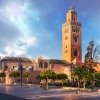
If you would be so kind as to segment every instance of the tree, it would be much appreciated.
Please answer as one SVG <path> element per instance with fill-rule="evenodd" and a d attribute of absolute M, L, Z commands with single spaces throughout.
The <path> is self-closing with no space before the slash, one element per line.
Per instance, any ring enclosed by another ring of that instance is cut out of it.
<path fill-rule="evenodd" d="M 14 82 L 15 82 L 15 78 L 18 77 L 20 77 L 20 73 L 18 71 L 14 71 L 10 73 L 9 76 L 14 78 Z"/>
<path fill-rule="evenodd" d="M 37 74 L 36 79 L 41 80 L 42 80 L 42 78 L 39 74 L 38 76 Z"/>
<path fill-rule="evenodd" d="M 61 80 L 62 84 L 63 87 L 63 83 L 67 82 L 66 81 L 67 78 L 68 80 L 68 76 L 67 75 L 62 73 L 63 74 L 57 74 L 57 79 L 60 80 Z"/>
<path fill-rule="evenodd" d="M 80 95 L 80 84 L 81 80 L 83 77 L 83 71 L 82 73 L 83 70 L 81 66 L 75 66 L 77 67 L 73 67 L 72 70 L 72 77 L 77 80 L 78 80 L 78 92 Z"/>
<path fill-rule="evenodd" d="M 54 84 L 55 82 L 55 81 L 57 78 L 57 74 L 54 72 L 52 72 L 50 76 L 50 79 L 54 80 L 53 81 Z"/>
<path fill-rule="evenodd" d="M 86 83 L 89 82 L 93 81 L 94 80 L 94 76 L 92 72 L 89 70 L 88 71 L 86 67 L 84 67 L 83 70 L 82 74 L 83 72 L 83 78 L 82 79 L 83 83 L 83 87 L 86 88 Z"/>
<path fill-rule="evenodd" d="M 93 68 L 95 66 L 96 62 L 99 62 L 100 60 L 100 45 L 95 46 L 94 43 L 94 41 L 92 39 L 89 43 L 88 47 L 87 48 L 87 52 L 85 56 L 84 62 L 86 67 L 92 72 L 95 72 Z"/>
<path fill-rule="evenodd" d="M 100 87 L 100 72 L 97 72 L 94 74 L 95 78 L 95 85 Z"/>
<path fill-rule="evenodd" d="M 22 74 L 24 75 L 22 76 L 27 78 L 27 85 L 28 87 L 29 77 L 32 77 L 32 74 L 29 72 L 25 72 Z"/>
<path fill-rule="evenodd" d="M 49 80 L 52 73 L 52 71 L 50 70 L 43 70 L 40 74 L 40 77 L 41 75 L 42 79 L 45 79 L 47 88 L 48 90 L 48 78 Z"/>
<path fill-rule="evenodd" d="M 94 74 L 95 78 L 95 79 L 100 81 L 100 72 L 98 72 Z"/>
<path fill-rule="evenodd" d="M 86 82 L 89 82 L 94 80 L 93 74 L 89 69 L 88 71 L 87 67 L 83 66 L 77 66 L 79 67 L 74 67 L 72 70 L 72 77 L 77 80 L 78 80 L 78 86 L 80 89 L 80 82 L 83 82 L 83 86 L 85 89 Z"/>
<path fill-rule="evenodd" d="M 7 76 L 6 75 L 5 72 L 1 72 L 0 75 L 0 77 L 2 78 L 1 81 L 3 85 L 3 78 Z"/>
<path fill-rule="evenodd" d="M 72 70 L 72 77 L 80 82 L 81 78 L 82 80 L 83 75 L 82 71 L 82 67 L 78 66 L 77 67 L 73 67 Z"/>

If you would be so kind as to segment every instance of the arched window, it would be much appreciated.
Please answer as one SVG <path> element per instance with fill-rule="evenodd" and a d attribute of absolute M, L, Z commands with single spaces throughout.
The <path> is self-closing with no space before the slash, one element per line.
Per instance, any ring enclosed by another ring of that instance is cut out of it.
<path fill-rule="evenodd" d="M 67 38 L 69 37 L 65 36 L 65 40 L 69 39 Z"/>
<path fill-rule="evenodd" d="M 68 53 L 68 50 L 65 50 L 65 53 Z"/>
<path fill-rule="evenodd" d="M 74 41 L 77 42 L 77 40 L 78 42 L 77 37 L 74 37 Z"/>
<path fill-rule="evenodd" d="M 34 70 L 33 66 L 32 69 L 33 70 Z"/>
<path fill-rule="evenodd" d="M 42 62 L 40 62 L 39 65 L 40 68 L 43 68 Z"/>
<path fill-rule="evenodd" d="M 78 54 L 77 50 L 74 51 L 74 56 L 77 56 Z"/>
<path fill-rule="evenodd" d="M 5 66 L 5 69 L 8 69 L 8 66 Z"/>
<path fill-rule="evenodd" d="M 48 68 L 48 63 L 46 61 L 44 64 L 44 68 Z"/>

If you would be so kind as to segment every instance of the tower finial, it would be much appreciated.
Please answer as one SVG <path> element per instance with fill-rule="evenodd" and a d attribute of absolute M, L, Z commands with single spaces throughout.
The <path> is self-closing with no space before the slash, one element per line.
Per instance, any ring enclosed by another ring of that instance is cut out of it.
<path fill-rule="evenodd" d="M 73 8 L 71 4 L 70 9 L 71 11 Z"/>

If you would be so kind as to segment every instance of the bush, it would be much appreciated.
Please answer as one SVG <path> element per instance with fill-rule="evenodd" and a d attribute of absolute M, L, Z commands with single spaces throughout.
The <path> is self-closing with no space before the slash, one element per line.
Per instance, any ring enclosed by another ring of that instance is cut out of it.
<path fill-rule="evenodd" d="M 49 86 L 62 86 L 62 83 L 58 83 L 52 84 L 53 83 L 48 83 Z"/>
<path fill-rule="evenodd" d="M 17 81 L 19 84 L 20 80 L 20 79 L 18 79 Z"/>
<path fill-rule="evenodd" d="M 100 87 L 100 81 L 96 81 L 95 84 L 95 86 Z"/>
<path fill-rule="evenodd" d="M 72 87 L 72 83 L 64 83 L 64 86 L 67 87 Z"/>
<path fill-rule="evenodd" d="M 28 84 L 32 84 L 32 81 L 29 81 Z"/>

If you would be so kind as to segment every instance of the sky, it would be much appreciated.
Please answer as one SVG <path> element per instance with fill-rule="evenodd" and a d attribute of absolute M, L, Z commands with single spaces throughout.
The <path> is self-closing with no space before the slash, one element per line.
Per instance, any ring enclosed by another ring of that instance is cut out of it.
<path fill-rule="evenodd" d="M 40 56 L 44 57 L 42 58 L 57 59 L 62 59 L 62 25 L 66 20 L 66 14 L 68 11 L 71 5 L 76 7 L 75 8 L 75 9 L 78 14 L 78 21 L 82 23 L 82 57 L 84 61 L 84 56 L 86 53 L 86 49 L 88 45 L 88 42 L 92 39 L 94 39 L 95 43 L 96 44 L 100 43 L 100 0 L 0 0 L 0 56 L 4 57 L 5 56 L 18 56 L 27 57 L 33 59 L 37 58 Z"/>

